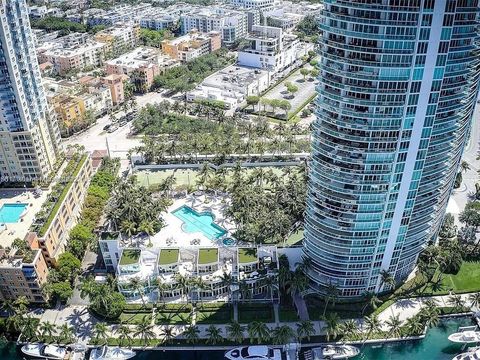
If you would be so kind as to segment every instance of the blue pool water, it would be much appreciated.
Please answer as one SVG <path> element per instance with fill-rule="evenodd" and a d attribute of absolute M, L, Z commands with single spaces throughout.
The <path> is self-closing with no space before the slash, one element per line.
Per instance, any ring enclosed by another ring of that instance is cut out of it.
<path fill-rule="evenodd" d="M 223 241 L 222 241 L 225 246 L 232 246 L 236 244 L 236 240 L 232 238 L 228 237 L 228 238 L 223 239 Z"/>
<path fill-rule="evenodd" d="M 24 211 L 27 206 L 27 204 L 16 203 L 14 204 L 4 204 L 0 209 L 0 223 L 15 223 L 19 221 L 20 217 L 20 216 Z"/>
<path fill-rule="evenodd" d="M 182 229 L 186 232 L 192 233 L 196 232 L 200 232 L 210 240 L 215 240 L 226 234 L 227 231 L 214 223 L 214 215 L 210 212 L 199 213 L 187 206 L 183 206 L 178 209 L 172 212 L 172 214 L 184 222 Z"/>

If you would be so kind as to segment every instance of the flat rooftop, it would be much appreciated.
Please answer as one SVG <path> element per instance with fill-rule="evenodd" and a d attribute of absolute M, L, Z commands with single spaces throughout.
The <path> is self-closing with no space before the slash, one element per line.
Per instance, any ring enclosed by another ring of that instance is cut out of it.
<path fill-rule="evenodd" d="M 141 253 L 141 249 L 124 249 L 122 253 L 122 255 L 119 262 L 119 265 L 128 265 L 137 264 L 140 258 Z"/>
<path fill-rule="evenodd" d="M 257 248 L 238 248 L 238 262 L 241 264 L 248 264 L 257 262 L 258 260 Z"/>
<path fill-rule="evenodd" d="M 255 68 L 248 67 L 235 65 L 231 65 L 211 75 L 205 79 L 201 84 L 210 86 L 231 88 L 236 86 L 244 88 L 246 86 L 256 81 L 266 75 L 268 75 L 268 71 Z"/>
<path fill-rule="evenodd" d="M 212 248 L 208 249 L 199 249 L 198 254 L 198 264 L 201 265 L 205 265 L 214 263 L 218 262 L 218 257 L 219 259 L 218 252 L 218 248 Z"/>
<path fill-rule="evenodd" d="M 161 248 L 159 257 L 158 262 L 159 265 L 167 265 L 174 264 L 178 263 L 179 259 L 179 250 L 178 248 L 176 249 L 162 249 Z"/>
<path fill-rule="evenodd" d="M 138 67 L 145 66 L 152 63 L 152 61 L 158 62 L 159 51 L 156 49 L 143 47 L 139 47 L 112 60 L 106 62 L 107 65 L 119 66 Z"/>

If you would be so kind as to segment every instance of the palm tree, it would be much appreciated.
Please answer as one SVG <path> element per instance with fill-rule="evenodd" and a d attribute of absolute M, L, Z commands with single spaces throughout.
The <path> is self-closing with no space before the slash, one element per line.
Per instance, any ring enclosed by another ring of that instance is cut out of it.
<path fill-rule="evenodd" d="M 94 329 L 95 342 L 100 345 L 103 345 L 107 343 L 107 337 L 108 339 L 107 332 L 107 326 L 104 322 L 99 322 L 95 324 Z"/>
<path fill-rule="evenodd" d="M 66 323 L 65 323 L 60 326 L 59 330 L 58 343 L 61 344 L 69 344 L 73 341 L 75 332 L 73 328 Z"/>
<path fill-rule="evenodd" d="M 371 334 L 376 332 L 380 332 L 382 328 L 382 326 L 381 322 L 376 314 L 374 314 L 370 316 L 366 316 L 364 319 L 364 324 L 365 328 L 367 331 L 366 335 L 365 340 L 368 339 Z"/>
<path fill-rule="evenodd" d="M 345 322 L 341 324 L 341 331 L 344 335 L 344 336 L 348 338 L 352 338 L 356 339 L 358 335 L 359 331 L 357 322 L 352 319 L 350 319 L 345 321 Z"/>
<path fill-rule="evenodd" d="M 468 162 L 463 160 L 462 162 L 461 160 L 460 168 L 461 172 L 468 172 L 466 171 L 470 170 L 470 166 Z"/>
<path fill-rule="evenodd" d="M 329 341 L 331 337 L 335 338 L 340 334 L 341 330 L 338 313 L 330 312 L 325 316 L 323 318 L 324 322 L 325 320 L 326 326 L 322 329 L 327 332 L 326 333 L 327 337 L 327 341 Z"/>
<path fill-rule="evenodd" d="M 253 340 L 256 339 L 257 343 L 261 343 L 263 341 L 267 341 L 270 337 L 270 330 L 265 323 L 258 321 L 253 321 L 248 325 L 247 329 L 250 340 L 253 344 Z"/>
<path fill-rule="evenodd" d="M 244 337 L 243 333 L 244 329 L 238 322 L 234 321 L 227 326 L 227 330 L 228 338 L 232 341 L 236 343 L 242 343 Z"/>
<path fill-rule="evenodd" d="M 394 337 L 400 337 L 401 335 L 401 325 L 402 323 L 399 318 L 399 315 L 391 315 L 388 320 L 385 322 L 388 327 L 389 334 L 390 334 Z"/>
<path fill-rule="evenodd" d="M 183 334 L 187 341 L 187 343 L 193 344 L 197 342 L 199 338 L 199 330 L 196 325 L 192 325 L 188 327 Z"/>
<path fill-rule="evenodd" d="M 51 342 L 54 335 L 55 329 L 55 325 L 47 321 L 40 323 L 38 327 L 39 334 L 42 339 L 45 343 Z"/>
<path fill-rule="evenodd" d="M 381 276 L 380 283 L 382 284 L 379 286 L 386 286 L 391 289 L 395 287 L 396 283 L 395 279 L 394 278 L 388 271 L 384 270 L 382 270 L 380 274 Z"/>
<path fill-rule="evenodd" d="M 216 326 L 212 324 L 206 330 L 207 335 L 208 337 L 206 341 L 207 344 L 215 345 L 218 343 L 223 341 L 223 338 L 221 334 L 221 329 L 217 328 Z"/>
<path fill-rule="evenodd" d="M 478 308 L 480 305 L 480 293 L 474 293 L 469 295 L 468 300 L 470 301 L 471 305 L 471 307 Z"/>
<path fill-rule="evenodd" d="M 376 295 L 374 292 L 366 292 L 363 294 L 363 298 L 364 296 L 366 302 L 363 308 L 362 309 L 362 315 L 363 315 L 366 309 L 366 308 L 370 306 L 372 310 L 375 310 L 381 301 Z"/>
<path fill-rule="evenodd" d="M 274 344 L 286 344 L 290 342 L 291 340 L 295 338 L 295 333 L 293 329 L 289 326 L 288 325 L 285 325 L 277 327 L 273 330 L 272 336 L 272 339 Z"/>
<path fill-rule="evenodd" d="M 137 230 L 135 222 L 128 220 L 123 220 L 121 224 L 121 231 L 129 237 L 137 233 Z"/>
<path fill-rule="evenodd" d="M 139 295 L 142 301 L 143 308 L 147 307 L 146 306 L 145 300 L 144 297 L 144 285 L 140 278 L 136 277 L 130 280 L 130 284 L 129 284 Z"/>
<path fill-rule="evenodd" d="M 447 303 L 453 307 L 456 311 L 463 311 L 463 310 L 465 307 L 465 302 L 460 295 L 453 294 L 448 298 Z"/>
<path fill-rule="evenodd" d="M 315 334 L 315 330 L 314 325 L 311 321 L 307 320 L 304 320 L 296 324 L 297 328 L 297 334 L 300 341 L 306 338 L 308 342 L 309 341 L 311 336 Z"/>
<path fill-rule="evenodd" d="M 26 316 L 23 320 L 23 325 L 21 331 L 21 336 L 23 340 L 29 341 L 35 338 L 36 337 L 37 319 L 34 318 L 30 316 Z"/>
<path fill-rule="evenodd" d="M 422 333 L 424 331 L 425 327 L 421 320 L 419 316 L 414 316 L 412 317 L 407 319 L 406 323 L 405 325 L 411 336 L 412 335 L 418 335 Z"/>
<path fill-rule="evenodd" d="M 180 289 L 182 298 L 188 295 L 189 283 L 189 279 L 179 273 L 174 277 Z"/>
<path fill-rule="evenodd" d="M 119 344 L 120 346 L 129 345 L 132 339 L 131 335 L 131 331 L 129 327 L 123 324 L 121 324 L 117 327 L 115 331 L 118 336 L 119 340 Z"/>
<path fill-rule="evenodd" d="M 26 297 L 27 296 L 20 296 L 13 302 L 13 306 L 16 314 L 25 314 L 27 311 L 30 303 Z"/>
<path fill-rule="evenodd" d="M 150 322 L 149 318 L 145 315 L 140 322 L 140 323 L 136 325 L 135 330 L 134 336 L 140 336 L 140 339 L 147 345 L 148 340 L 155 338 L 155 334 L 153 331 L 153 327 L 154 327 Z"/>
<path fill-rule="evenodd" d="M 167 344 L 171 342 L 174 337 L 174 327 L 165 326 L 165 327 L 162 332 L 163 338 L 163 342 L 165 342 Z"/>
<path fill-rule="evenodd" d="M 325 303 L 324 312 L 323 310 L 323 315 L 324 317 L 328 306 L 328 302 L 329 303 L 331 299 L 333 303 L 334 304 L 339 294 L 339 290 L 334 284 L 330 283 L 329 283 L 326 290 Z"/>
<path fill-rule="evenodd" d="M 289 284 L 289 288 L 287 289 L 287 293 L 291 295 L 292 299 L 298 294 L 300 294 L 307 289 L 308 285 L 308 280 L 304 273 L 301 271 L 297 269 L 293 274 L 291 278 L 287 283 L 288 286 Z"/>

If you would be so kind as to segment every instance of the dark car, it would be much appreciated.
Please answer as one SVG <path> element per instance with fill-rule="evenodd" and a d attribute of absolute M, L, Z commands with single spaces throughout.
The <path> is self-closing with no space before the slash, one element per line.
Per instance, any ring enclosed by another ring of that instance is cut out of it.
<path fill-rule="evenodd" d="M 111 126 L 111 124 L 108 124 L 104 126 L 103 129 L 104 131 L 108 131 Z"/>

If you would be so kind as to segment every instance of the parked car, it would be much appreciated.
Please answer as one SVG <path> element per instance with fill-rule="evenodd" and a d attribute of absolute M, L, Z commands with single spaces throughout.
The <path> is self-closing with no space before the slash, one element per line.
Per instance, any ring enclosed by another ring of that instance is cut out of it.
<path fill-rule="evenodd" d="M 117 124 L 113 124 L 115 125 L 110 126 L 108 130 L 106 131 L 109 133 L 111 133 L 115 131 L 119 128 L 119 125 Z"/>
<path fill-rule="evenodd" d="M 109 129 L 112 125 L 113 124 L 108 124 L 104 126 L 103 129 L 104 131 L 108 131 Z"/>

